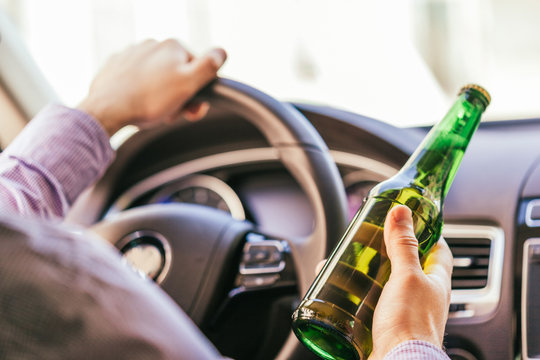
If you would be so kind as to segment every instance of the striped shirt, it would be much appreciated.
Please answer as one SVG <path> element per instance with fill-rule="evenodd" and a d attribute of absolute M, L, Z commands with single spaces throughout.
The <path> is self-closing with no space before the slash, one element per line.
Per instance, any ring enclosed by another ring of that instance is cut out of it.
<path fill-rule="evenodd" d="M 41 218 L 61 220 L 66 214 L 70 206 L 80 193 L 102 175 L 114 156 L 107 134 L 93 118 L 84 112 L 54 104 L 46 107 L 32 120 L 0 156 L 0 214 L 6 212 L 27 216 L 34 215 Z"/>

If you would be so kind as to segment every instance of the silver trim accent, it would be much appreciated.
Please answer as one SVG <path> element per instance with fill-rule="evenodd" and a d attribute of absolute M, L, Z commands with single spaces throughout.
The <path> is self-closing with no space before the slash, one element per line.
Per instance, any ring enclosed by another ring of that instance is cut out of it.
<path fill-rule="evenodd" d="M 161 234 L 157 232 L 148 230 L 140 230 L 127 235 L 118 241 L 115 245 L 119 250 L 131 242 L 140 238 L 145 237 L 151 237 L 157 240 L 162 245 L 164 253 L 163 266 L 162 270 L 158 276 L 155 281 L 157 284 L 161 284 L 165 279 L 169 272 L 172 262 L 172 254 L 171 247 L 167 239 Z"/>
<path fill-rule="evenodd" d="M 245 220 L 245 212 L 240 199 L 236 193 L 231 187 L 221 180 L 212 176 L 196 174 L 174 182 L 169 185 L 167 185 L 155 195 L 151 198 L 150 202 L 155 202 L 160 197 L 165 196 L 180 190 L 195 186 L 205 188 L 214 192 L 222 198 L 228 207 L 232 217 L 238 220 Z"/>
<path fill-rule="evenodd" d="M 388 178 L 396 174 L 399 169 L 393 167 L 386 164 L 370 158 L 355 154 L 339 151 L 334 150 L 330 150 L 330 153 L 338 165 L 361 169 L 366 169 L 378 176 L 383 178 L 379 180 L 382 180 Z"/>
<path fill-rule="evenodd" d="M 285 261 L 283 258 L 283 253 L 285 252 L 285 248 L 281 241 L 275 240 L 257 240 L 246 242 L 244 246 L 243 253 L 246 254 L 252 246 L 262 245 L 269 246 L 275 246 L 278 251 L 282 254 L 282 259 L 277 266 L 273 267 L 261 268 L 246 268 L 244 262 L 241 262 L 239 268 L 239 273 L 243 275 L 256 275 L 274 273 L 278 273 L 282 271 L 285 267 Z"/>
<path fill-rule="evenodd" d="M 527 226 L 530 227 L 540 227 L 540 219 L 538 220 L 532 219 L 532 211 L 535 205 L 536 206 L 540 206 L 540 199 L 537 199 L 530 201 L 527 205 L 525 217 L 525 221 Z"/>
<path fill-rule="evenodd" d="M 500 299 L 503 269 L 505 237 L 502 229 L 494 226 L 445 224 L 442 233 L 443 237 L 470 238 L 486 238 L 491 240 L 490 255 L 488 269 L 487 285 L 480 289 L 452 290 L 451 297 L 451 304 L 465 304 L 465 310 L 449 314 L 449 321 L 455 318 L 469 318 L 485 316 L 495 311 Z"/>
<path fill-rule="evenodd" d="M 527 320 L 528 316 L 527 311 L 527 291 L 528 275 L 529 259 L 528 252 L 530 247 L 534 245 L 540 245 L 540 238 L 531 238 L 524 241 L 523 254 L 522 283 L 521 315 L 521 319 L 522 355 L 523 360 L 534 359 L 540 359 L 539 357 L 533 358 L 528 357 L 527 335 Z"/>
<path fill-rule="evenodd" d="M 157 173 L 137 183 L 123 193 L 111 206 L 105 216 L 105 218 L 126 209 L 133 201 L 149 191 L 187 176 L 201 172 L 223 168 L 230 166 L 264 162 L 279 161 L 279 154 L 277 149 L 271 147 L 239 150 L 203 157 L 182 163 Z M 366 169 L 384 179 L 395 174 L 397 169 L 375 160 L 359 155 L 352 154 L 340 151 L 331 150 L 330 153 L 338 165 L 361 169 Z"/>
<path fill-rule="evenodd" d="M 147 192 L 163 185 L 193 174 L 234 165 L 256 163 L 254 162 L 274 161 L 279 160 L 278 151 L 274 148 L 259 148 L 257 149 L 251 149 L 241 150 L 207 156 L 182 163 L 157 173 L 137 183 L 123 193 L 113 204 L 105 216 L 106 218 L 127 208 L 133 201 Z"/>

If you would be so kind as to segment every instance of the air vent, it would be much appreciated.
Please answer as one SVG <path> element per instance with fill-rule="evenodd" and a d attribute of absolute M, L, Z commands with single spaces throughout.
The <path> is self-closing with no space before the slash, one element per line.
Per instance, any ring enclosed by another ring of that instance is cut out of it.
<path fill-rule="evenodd" d="M 504 232 L 499 227 L 451 224 L 446 224 L 443 228 L 443 236 L 449 245 L 454 257 L 454 266 L 452 278 L 452 290 L 450 312 L 449 318 L 467 318 L 486 315 L 495 310 L 500 298 L 503 265 L 504 259 Z"/>
<path fill-rule="evenodd" d="M 452 289 L 479 289 L 487 286 L 488 280 L 489 260 L 492 240 L 487 238 L 477 238 L 447 237 L 445 238 L 454 256 L 454 265 L 452 277 Z"/>

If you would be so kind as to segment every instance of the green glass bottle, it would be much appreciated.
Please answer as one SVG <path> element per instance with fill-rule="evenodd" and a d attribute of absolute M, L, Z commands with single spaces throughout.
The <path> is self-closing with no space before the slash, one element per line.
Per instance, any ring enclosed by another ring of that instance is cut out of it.
<path fill-rule="evenodd" d="M 457 100 L 442 121 L 434 126 L 404 166 L 396 175 L 374 187 L 368 195 L 363 206 L 354 217 L 340 242 L 334 250 L 299 306 L 293 314 L 293 329 L 298 338 L 311 350 L 324 359 L 365 360 L 372 351 L 371 327 L 374 310 L 382 290 L 390 275 L 390 264 L 385 251 L 383 236 L 383 227 L 387 213 L 395 205 L 402 204 L 409 207 L 413 214 L 413 223 L 421 257 L 428 252 L 440 237 L 442 228 L 442 205 L 468 144 L 479 123 L 482 114 L 490 102 L 490 95 L 478 85 L 467 85 L 461 89 Z"/>

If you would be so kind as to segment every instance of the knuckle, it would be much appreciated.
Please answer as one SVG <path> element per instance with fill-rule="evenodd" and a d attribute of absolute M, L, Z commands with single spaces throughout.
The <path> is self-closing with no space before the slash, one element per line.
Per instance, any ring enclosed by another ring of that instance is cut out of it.
<path fill-rule="evenodd" d="M 140 46 L 152 46 L 158 44 L 157 40 L 153 39 L 147 39 L 145 40 L 140 43 Z"/>
<path fill-rule="evenodd" d="M 396 237 L 395 243 L 400 246 L 417 247 L 418 245 L 418 241 L 414 235 L 408 234 L 400 234 L 402 235 Z"/>
<path fill-rule="evenodd" d="M 160 47 L 174 51 L 179 51 L 184 53 L 188 53 L 187 52 L 177 39 L 171 38 L 167 38 L 169 39 L 164 40 L 160 43 Z"/>
<path fill-rule="evenodd" d="M 179 41 L 173 38 L 168 38 L 162 41 L 162 43 L 163 45 L 168 46 L 180 46 L 180 45 Z"/>

